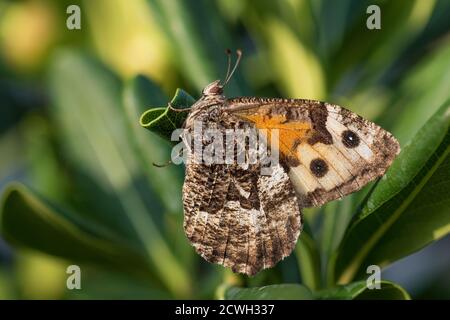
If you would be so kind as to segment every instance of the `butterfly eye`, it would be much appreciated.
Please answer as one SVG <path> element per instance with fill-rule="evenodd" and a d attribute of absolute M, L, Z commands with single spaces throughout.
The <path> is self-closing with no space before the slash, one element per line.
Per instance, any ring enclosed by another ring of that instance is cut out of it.
<path fill-rule="evenodd" d="M 216 80 L 205 87 L 202 92 L 203 95 L 208 96 L 221 95 L 223 92 L 223 86 L 219 84 L 219 80 Z"/>
<path fill-rule="evenodd" d="M 310 169 L 313 174 L 317 177 L 323 177 L 328 171 L 328 166 L 326 162 L 323 160 L 318 158 L 313 160 L 312 160 L 310 164 Z"/>
<path fill-rule="evenodd" d="M 360 142 L 360 139 L 356 133 L 350 130 L 347 130 L 342 133 L 342 141 L 344 145 L 348 148 L 354 148 L 358 146 Z"/>

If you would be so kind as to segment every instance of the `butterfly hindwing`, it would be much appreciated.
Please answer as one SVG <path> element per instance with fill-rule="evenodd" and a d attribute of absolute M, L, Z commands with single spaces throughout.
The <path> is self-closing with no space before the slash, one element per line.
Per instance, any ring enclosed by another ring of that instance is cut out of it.
<path fill-rule="evenodd" d="M 279 140 L 280 161 L 287 168 L 288 174 L 295 188 L 302 207 L 318 206 L 358 190 L 366 184 L 378 177 L 382 176 L 399 152 L 399 144 L 391 134 L 373 123 L 339 106 L 313 100 L 264 98 L 239 98 L 228 100 L 229 112 L 255 124 L 260 129 L 265 129 L 270 136 L 273 129 L 278 129 Z"/>
<path fill-rule="evenodd" d="M 302 227 L 300 205 L 293 186 L 284 168 L 278 165 L 273 168 L 271 175 L 261 175 L 261 166 L 259 162 L 244 168 L 237 164 L 215 164 L 193 163 L 188 160 L 186 167 L 186 175 L 183 187 L 184 227 L 186 235 L 198 253 L 209 262 L 216 263 L 232 268 L 232 271 L 253 275 L 263 269 L 271 267 L 291 253 L 294 248 Z M 231 116 L 220 121 L 206 113 L 197 115 L 196 120 L 207 126 L 211 125 L 222 130 L 247 126 L 254 126 L 250 123 Z"/>

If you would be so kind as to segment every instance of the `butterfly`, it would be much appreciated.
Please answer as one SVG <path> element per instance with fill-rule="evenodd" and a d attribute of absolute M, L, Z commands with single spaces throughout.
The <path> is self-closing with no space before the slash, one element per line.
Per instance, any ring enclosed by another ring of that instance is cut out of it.
<path fill-rule="evenodd" d="M 196 124 L 223 132 L 239 128 L 249 128 L 264 132 L 267 137 L 276 131 L 278 136 L 277 147 L 279 162 L 273 166 L 271 175 L 261 175 L 262 162 L 257 162 L 244 167 L 234 163 L 207 163 L 187 161 L 185 179 L 183 187 L 184 225 L 185 234 L 199 255 L 208 261 L 232 268 L 232 272 L 254 275 L 264 269 L 272 267 L 292 252 L 302 229 L 302 208 L 317 207 L 356 191 L 371 181 L 382 176 L 400 151 L 399 143 L 392 135 L 377 125 L 346 109 L 334 104 L 312 100 L 275 98 L 242 97 L 227 99 L 223 94 L 223 89 L 238 65 L 241 55 L 238 50 L 238 59 L 230 73 L 230 58 L 224 83 L 217 79 L 203 89 L 201 98 L 192 105 L 183 126 L 189 132 L 193 132 Z M 197 137 L 205 144 L 205 137 Z"/>

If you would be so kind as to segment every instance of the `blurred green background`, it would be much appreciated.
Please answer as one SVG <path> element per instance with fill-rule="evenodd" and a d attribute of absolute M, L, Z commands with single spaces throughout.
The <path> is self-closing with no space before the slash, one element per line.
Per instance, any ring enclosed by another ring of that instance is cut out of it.
<path fill-rule="evenodd" d="M 244 95 L 319 99 L 342 105 L 378 123 L 395 134 L 403 147 L 450 96 L 450 0 L 403 0 L 397 1 L 333 0 L 246 0 L 85 0 L 30 0 L 16 1 L 0 0 L 0 187 L 3 193 L 10 181 L 22 181 L 8 189 L 4 213 L 13 213 L 14 227 L 2 232 L 7 241 L 0 239 L 0 299 L 155 298 L 219 298 L 227 286 L 258 286 L 283 283 L 303 283 L 299 253 L 295 253 L 274 268 L 249 279 L 203 261 L 189 245 L 182 228 L 181 188 L 184 168 L 175 166 L 160 169 L 152 166 L 152 162 L 163 163 L 170 158 L 170 144 L 139 126 L 139 115 L 151 106 L 165 106 L 178 87 L 197 98 L 205 85 L 224 76 L 226 69 L 225 48 L 244 50 L 243 60 L 226 91 L 228 97 Z M 446 236 L 425 249 L 394 264 L 383 271 L 383 277 L 401 284 L 415 298 L 450 298 L 450 238 Z M 304 211 L 311 235 L 324 262 L 339 242 L 361 195 L 350 200 Z M 83 290 L 66 290 L 66 267 L 71 264 L 81 265 Z M 381 9 L 381 30 L 366 29 L 367 6 L 377 3 Z M 66 9 L 72 3 L 81 7 L 81 30 L 68 30 Z M 340 217 L 330 226 L 328 217 L 336 214 Z"/>

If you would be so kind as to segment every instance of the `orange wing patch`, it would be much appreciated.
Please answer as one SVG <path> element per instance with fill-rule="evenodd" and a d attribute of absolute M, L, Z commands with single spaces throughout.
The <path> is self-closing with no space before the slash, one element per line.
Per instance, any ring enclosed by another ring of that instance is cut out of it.
<path fill-rule="evenodd" d="M 267 134 L 267 140 L 269 144 L 271 140 L 272 130 L 278 130 L 279 140 L 279 148 L 280 154 L 290 161 L 299 162 L 298 155 L 296 151 L 297 148 L 302 142 L 307 140 L 311 136 L 312 128 L 312 123 L 305 121 L 297 121 L 289 120 L 284 114 L 277 115 L 247 114 L 240 114 L 239 116 L 255 124 L 258 129 L 264 129 Z"/>

